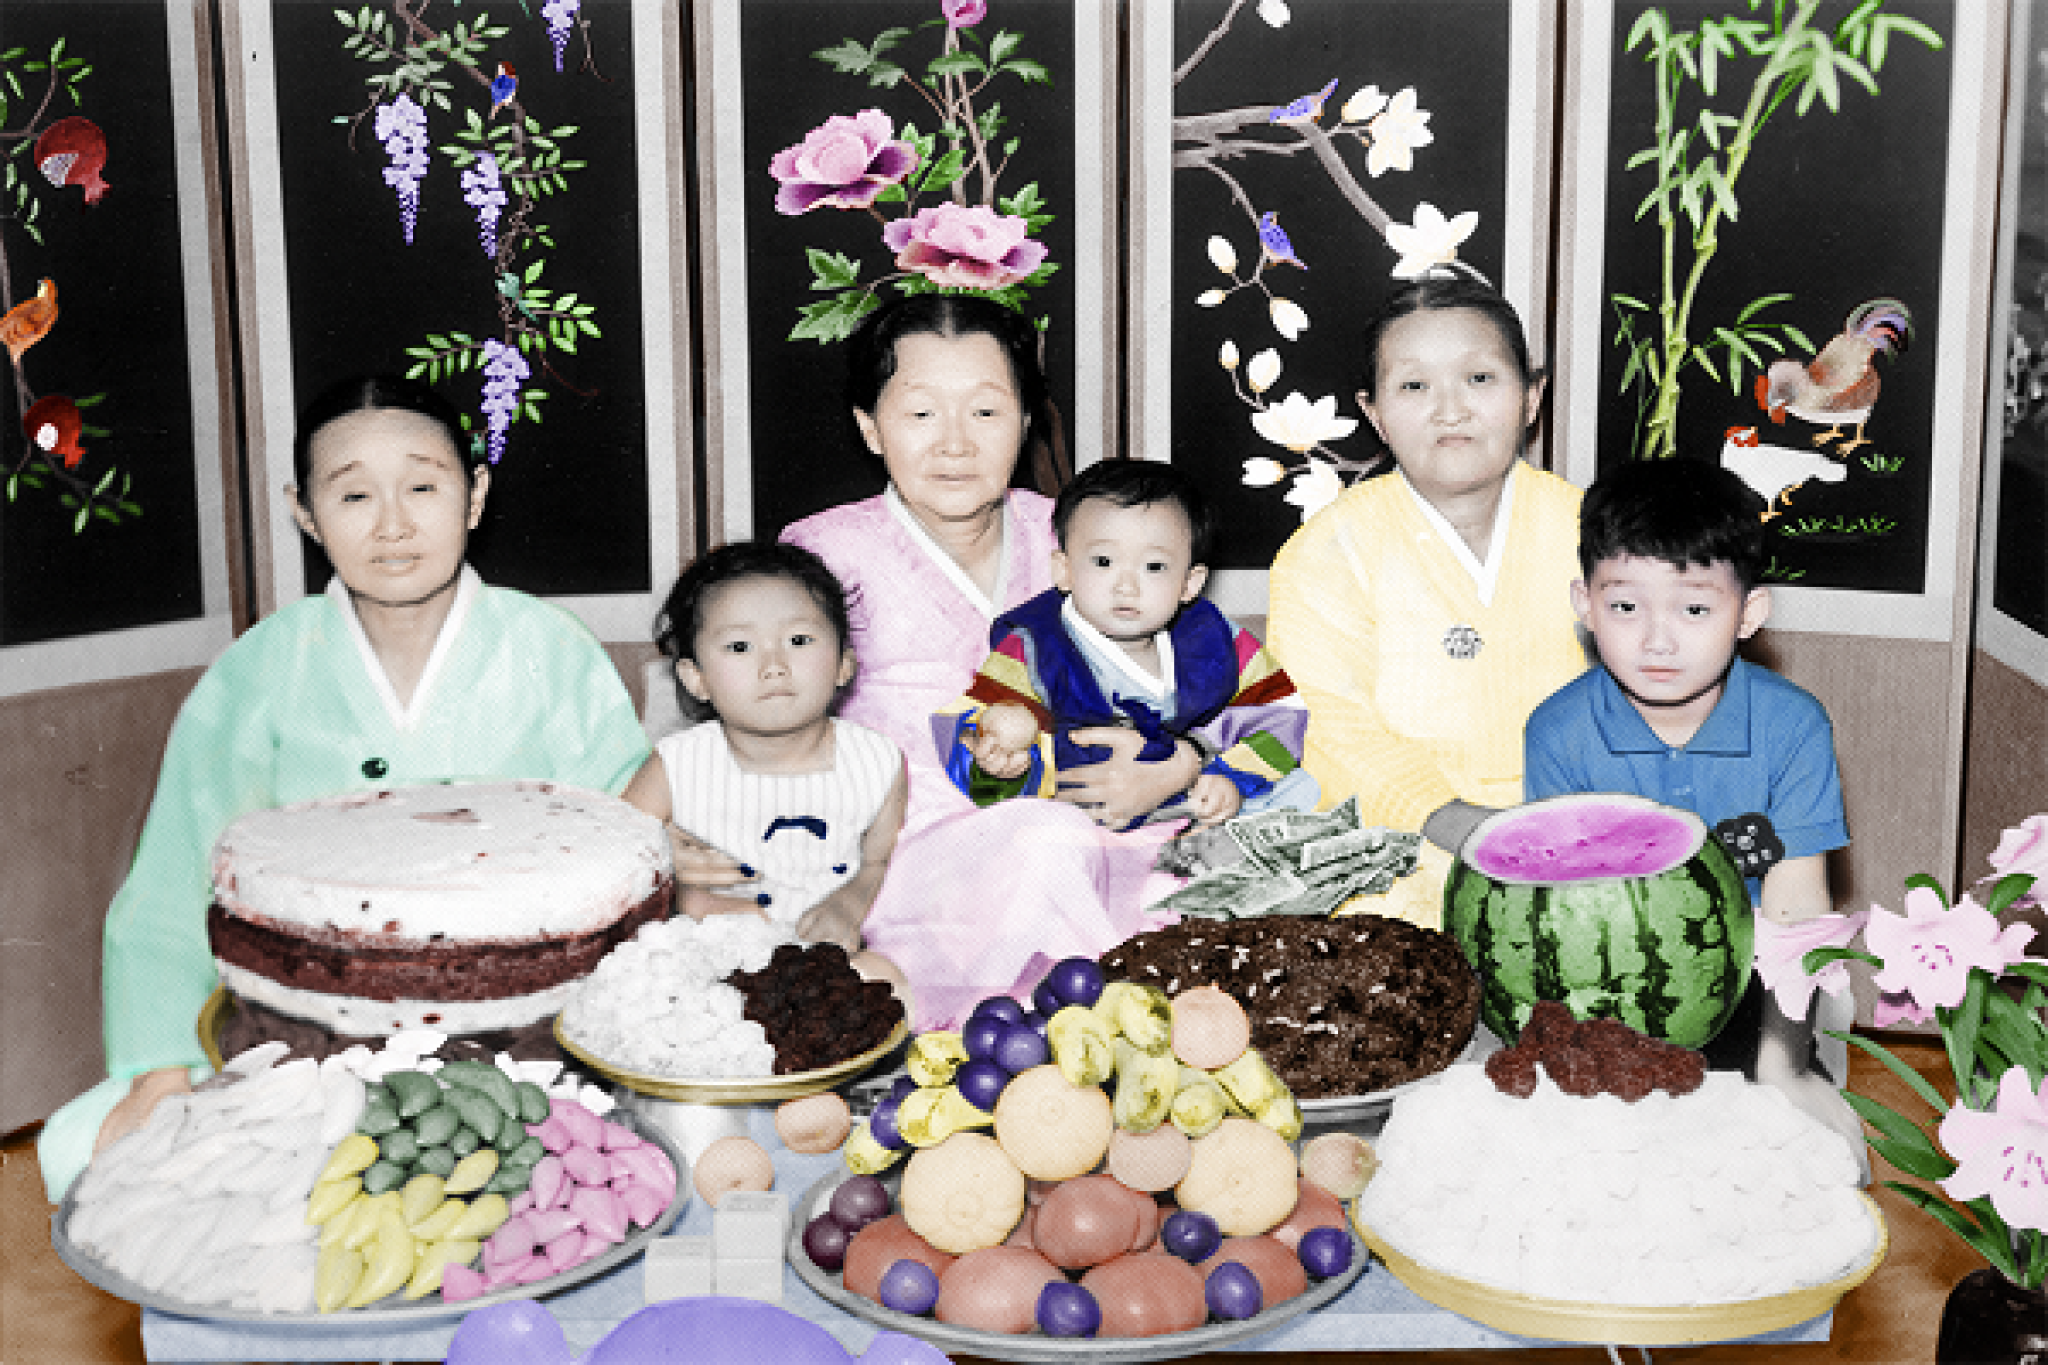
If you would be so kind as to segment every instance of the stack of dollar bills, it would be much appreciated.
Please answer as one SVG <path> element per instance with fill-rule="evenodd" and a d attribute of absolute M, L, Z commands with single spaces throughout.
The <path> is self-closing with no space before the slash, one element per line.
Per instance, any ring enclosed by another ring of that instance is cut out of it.
<path fill-rule="evenodd" d="M 1186 917 L 1245 918 L 1274 915 L 1322 916 L 1356 896 L 1384 894 L 1397 879 L 1416 870 L 1421 835 L 1378 827 L 1361 828 L 1354 799 L 1350 799 L 1321 813 L 1274 809 L 1228 820 L 1221 829 L 1229 844 L 1209 834 L 1206 854 L 1176 869 L 1162 856 L 1161 866 L 1194 875 L 1192 881 L 1156 904 Z"/>

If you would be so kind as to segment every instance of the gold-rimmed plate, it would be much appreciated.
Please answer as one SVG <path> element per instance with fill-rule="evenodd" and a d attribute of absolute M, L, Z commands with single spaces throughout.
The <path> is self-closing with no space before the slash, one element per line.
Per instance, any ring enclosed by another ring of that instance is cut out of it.
<path fill-rule="evenodd" d="M 825 1067 L 803 1072 L 753 1078 L 684 1077 L 640 1072 L 605 1059 L 571 1038 L 558 1015 L 553 1029 L 557 1041 L 564 1050 L 593 1071 L 636 1092 L 663 1099 L 696 1104 L 735 1105 L 769 1103 L 819 1093 L 863 1073 L 884 1058 L 908 1036 L 908 1023 L 901 1019 L 881 1043 L 857 1055 Z"/>
<path fill-rule="evenodd" d="M 1425 1266 L 1404 1254 L 1364 1221 L 1354 1200 L 1351 1220 L 1357 1233 L 1407 1288 L 1426 1301 L 1503 1332 L 1540 1339 L 1645 1347 L 1745 1339 L 1794 1326 L 1831 1311 L 1845 1294 L 1867 1280 L 1884 1260 L 1889 1244 L 1888 1227 L 1875 1201 L 1858 1192 L 1877 1231 L 1877 1243 L 1867 1259 L 1844 1275 L 1825 1283 L 1768 1296 L 1732 1302 L 1668 1307 L 1593 1303 L 1544 1298 L 1516 1292 Z"/>

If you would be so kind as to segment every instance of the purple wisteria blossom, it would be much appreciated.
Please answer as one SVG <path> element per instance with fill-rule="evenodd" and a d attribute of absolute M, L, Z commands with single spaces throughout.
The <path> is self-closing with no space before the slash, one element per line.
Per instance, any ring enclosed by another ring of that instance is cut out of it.
<path fill-rule="evenodd" d="M 547 0 L 540 10 L 553 48 L 555 72 L 562 72 L 566 43 L 576 17 L 581 11 L 581 0 Z"/>
<path fill-rule="evenodd" d="M 487 423 L 486 451 L 489 462 L 495 465 L 502 457 L 510 424 L 519 407 L 523 382 L 531 375 L 530 367 L 518 350 L 488 338 L 483 344 L 485 382 L 482 390 L 481 409 Z"/>
<path fill-rule="evenodd" d="M 374 127 L 376 135 L 386 151 L 389 162 L 382 177 L 396 192 L 399 202 L 404 242 L 412 245 L 419 206 L 419 184 L 428 170 L 428 143 L 425 111 L 406 93 L 401 92 L 395 100 L 378 108 Z"/>
<path fill-rule="evenodd" d="M 508 199 L 502 184 L 499 165 L 493 153 L 485 152 L 462 174 L 461 181 L 464 199 L 475 211 L 480 242 L 487 257 L 495 260 L 498 248 L 497 227 L 501 211 Z"/>

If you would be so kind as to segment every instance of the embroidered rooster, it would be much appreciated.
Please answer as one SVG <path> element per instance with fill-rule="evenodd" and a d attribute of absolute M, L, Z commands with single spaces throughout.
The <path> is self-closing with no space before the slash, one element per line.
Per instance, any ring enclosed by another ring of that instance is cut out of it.
<path fill-rule="evenodd" d="M 1876 354 L 1902 355 L 1910 343 L 1912 324 L 1906 305 L 1897 299 L 1881 298 L 1863 303 L 1850 313 L 1842 332 L 1830 340 L 1812 361 L 1778 360 L 1754 384 L 1757 401 L 1774 423 L 1783 424 L 1787 412 L 1807 422 L 1828 427 L 1812 439 L 1816 446 L 1841 438 L 1843 425 L 1854 424 L 1855 434 L 1835 447 L 1839 456 L 1868 443 L 1862 432 L 1879 395 L 1880 381 L 1874 362 Z"/>

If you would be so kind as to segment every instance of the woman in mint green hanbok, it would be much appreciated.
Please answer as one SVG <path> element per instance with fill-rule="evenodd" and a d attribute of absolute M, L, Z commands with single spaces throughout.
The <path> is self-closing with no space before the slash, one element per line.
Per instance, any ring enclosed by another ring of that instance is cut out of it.
<path fill-rule="evenodd" d="M 326 591 L 286 607 L 246 632 L 201 678 L 176 718 L 132 868 L 109 910 L 103 937 L 102 1006 L 108 1080 L 62 1107 L 44 1126 L 38 1153 L 51 1198 L 57 1200 L 96 1150 L 143 1122 L 162 1096 L 186 1089 L 203 1060 L 195 1020 L 218 979 L 205 931 L 212 845 L 232 820 L 252 810 L 346 792 L 454 779 L 547 779 L 617 793 L 649 752 L 629 697 L 599 643 L 568 613 L 516 592 L 486 586 L 463 558 L 489 489 L 489 468 L 469 468 L 459 416 L 432 391 L 402 379 L 374 377 L 350 380 L 317 397 L 302 416 L 294 448 L 293 514 L 304 532 L 324 549 L 336 572 Z"/>

